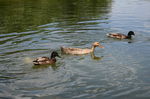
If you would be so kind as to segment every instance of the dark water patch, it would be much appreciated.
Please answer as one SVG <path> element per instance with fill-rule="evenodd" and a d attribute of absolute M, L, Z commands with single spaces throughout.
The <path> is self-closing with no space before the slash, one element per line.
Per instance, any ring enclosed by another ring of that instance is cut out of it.
<path fill-rule="evenodd" d="M 33 51 L 37 50 L 35 51 L 40 50 L 47 50 L 45 49 L 22 49 L 24 50 L 20 50 L 11 52 L 6 52 L 2 54 L 3 56 L 8 55 L 12 55 L 12 54 L 24 52 L 29 51 Z"/>

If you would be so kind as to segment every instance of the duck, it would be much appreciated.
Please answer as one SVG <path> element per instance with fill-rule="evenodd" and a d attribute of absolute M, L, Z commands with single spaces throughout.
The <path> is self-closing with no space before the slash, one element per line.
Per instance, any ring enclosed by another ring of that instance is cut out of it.
<path fill-rule="evenodd" d="M 36 58 L 37 59 L 33 60 L 33 64 L 36 65 L 45 65 L 57 63 L 55 62 L 57 61 L 55 57 L 60 57 L 58 53 L 55 51 L 54 50 L 51 54 L 51 57 L 50 58 L 45 56 Z"/>
<path fill-rule="evenodd" d="M 97 47 L 104 48 L 104 46 L 102 46 L 99 42 L 95 42 L 93 43 L 91 48 L 83 48 L 85 49 L 79 48 L 74 48 L 68 47 L 70 48 L 65 47 L 61 47 L 61 52 L 67 54 L 71 54 L 78 55 L 87 54 L 93 52 L 94 52 L 95 48 Z"/>
<path fill-rule="evenodd" d="M 123 34 L 119 33 L 110 33 L 106 34 L 108 37 L 120 39 L 131 39 L 133 34 L 134 35 L 135 35 L 133 31 L 129 31 L 128 34 L 128 35 Z"/>

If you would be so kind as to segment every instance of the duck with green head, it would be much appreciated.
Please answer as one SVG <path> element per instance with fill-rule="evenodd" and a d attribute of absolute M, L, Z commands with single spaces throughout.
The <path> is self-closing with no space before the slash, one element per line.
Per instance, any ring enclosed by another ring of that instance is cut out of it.
<path fill-rule="evenodd" d="M 55 57 L 60 57 L 56 51 L 54 51 L 51 53 L 51 57 L 50 58 L 48 57 L 44 57 L 46 56 L 36 58 L 33 62 L 34 65 L 40 65 L 53 64 L 57 62 L 55 61 L 57 61 Z"/>
<path fill-rule="evenodd" d="M 131 39 L 133 34 L 134 35 L 135 35 L 133 31 L 129 31 L 128 34 L 128 35 L 123 34 L 119 33 L 110 33 L 106 34 L 108 37 L 120 39 Z"/>

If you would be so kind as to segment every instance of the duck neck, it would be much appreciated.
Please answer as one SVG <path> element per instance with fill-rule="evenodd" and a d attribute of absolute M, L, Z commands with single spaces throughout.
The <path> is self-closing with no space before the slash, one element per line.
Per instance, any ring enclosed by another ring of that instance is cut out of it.
<path fill-rule="evenodd" d="M 55 57 L 51 58 L 52 61 L 55 62 L 57 61 Z"/>
<path fill-rule="evenodd" d="M 55 59 L 55 56 L 53 55 L 52 54 L 50 58 L 52 59 Z"/>
<path fill-rule="evenodd" d="M 94 52 L 95 48 L 95 46 L 92 46 L 91 48 L 91 52 Z"/>
<path fill-rule="evenodd" d="M 130 39 L 133 37 L 130 35 L 128 35 L 127 38 Z"/>
<path fill-rule="evenodd" d="M 50 59 L 57 59 L 55 57 L 51 57 Z"/>

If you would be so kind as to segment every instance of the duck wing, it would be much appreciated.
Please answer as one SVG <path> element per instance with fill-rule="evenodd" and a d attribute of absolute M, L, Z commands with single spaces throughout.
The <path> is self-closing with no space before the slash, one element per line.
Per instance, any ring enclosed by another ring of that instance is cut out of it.
<path fill-rule="evenodd" d="M 128 37 L 124 34 L 118 33 L 110 33 L 106 35 L 109 37 L 118 38 L 122 39 Z"/>
<path fill-rule="evenodd" d="M 69 54 L 76 54 L 77 55 L 82 54 L 86 54 L 91 52 L 91 49 L 87 49 L 75 48 L 69 48 L 61 47 L 61 51 L 64 53 Z"/>
<path fill-rule="evenodd" d="M 36 65 L 48 64 L 50 60 L 48 57 L 39 57 L 33 61 L 33 64 Z"/>
<path fill-rule="evenodd" d="M 66 50 L 75 51 L 81 51 L 83 49 L 79 48 L 66 48 Z"/>
<path fill-rule="evenodd" d="M 48 57 L 42 56 L 44 57 L 40 57 L 36 58 L 33 62 L 39 62 L 48 61 L 50 59 Z"/>
<path fill-rule="evenodd" d="M 82 51 L 84 49 L 78 48 L 71 48 L 61 47 L 61 51 L 64 52 L 71 52 L 78 51 Z"/>

